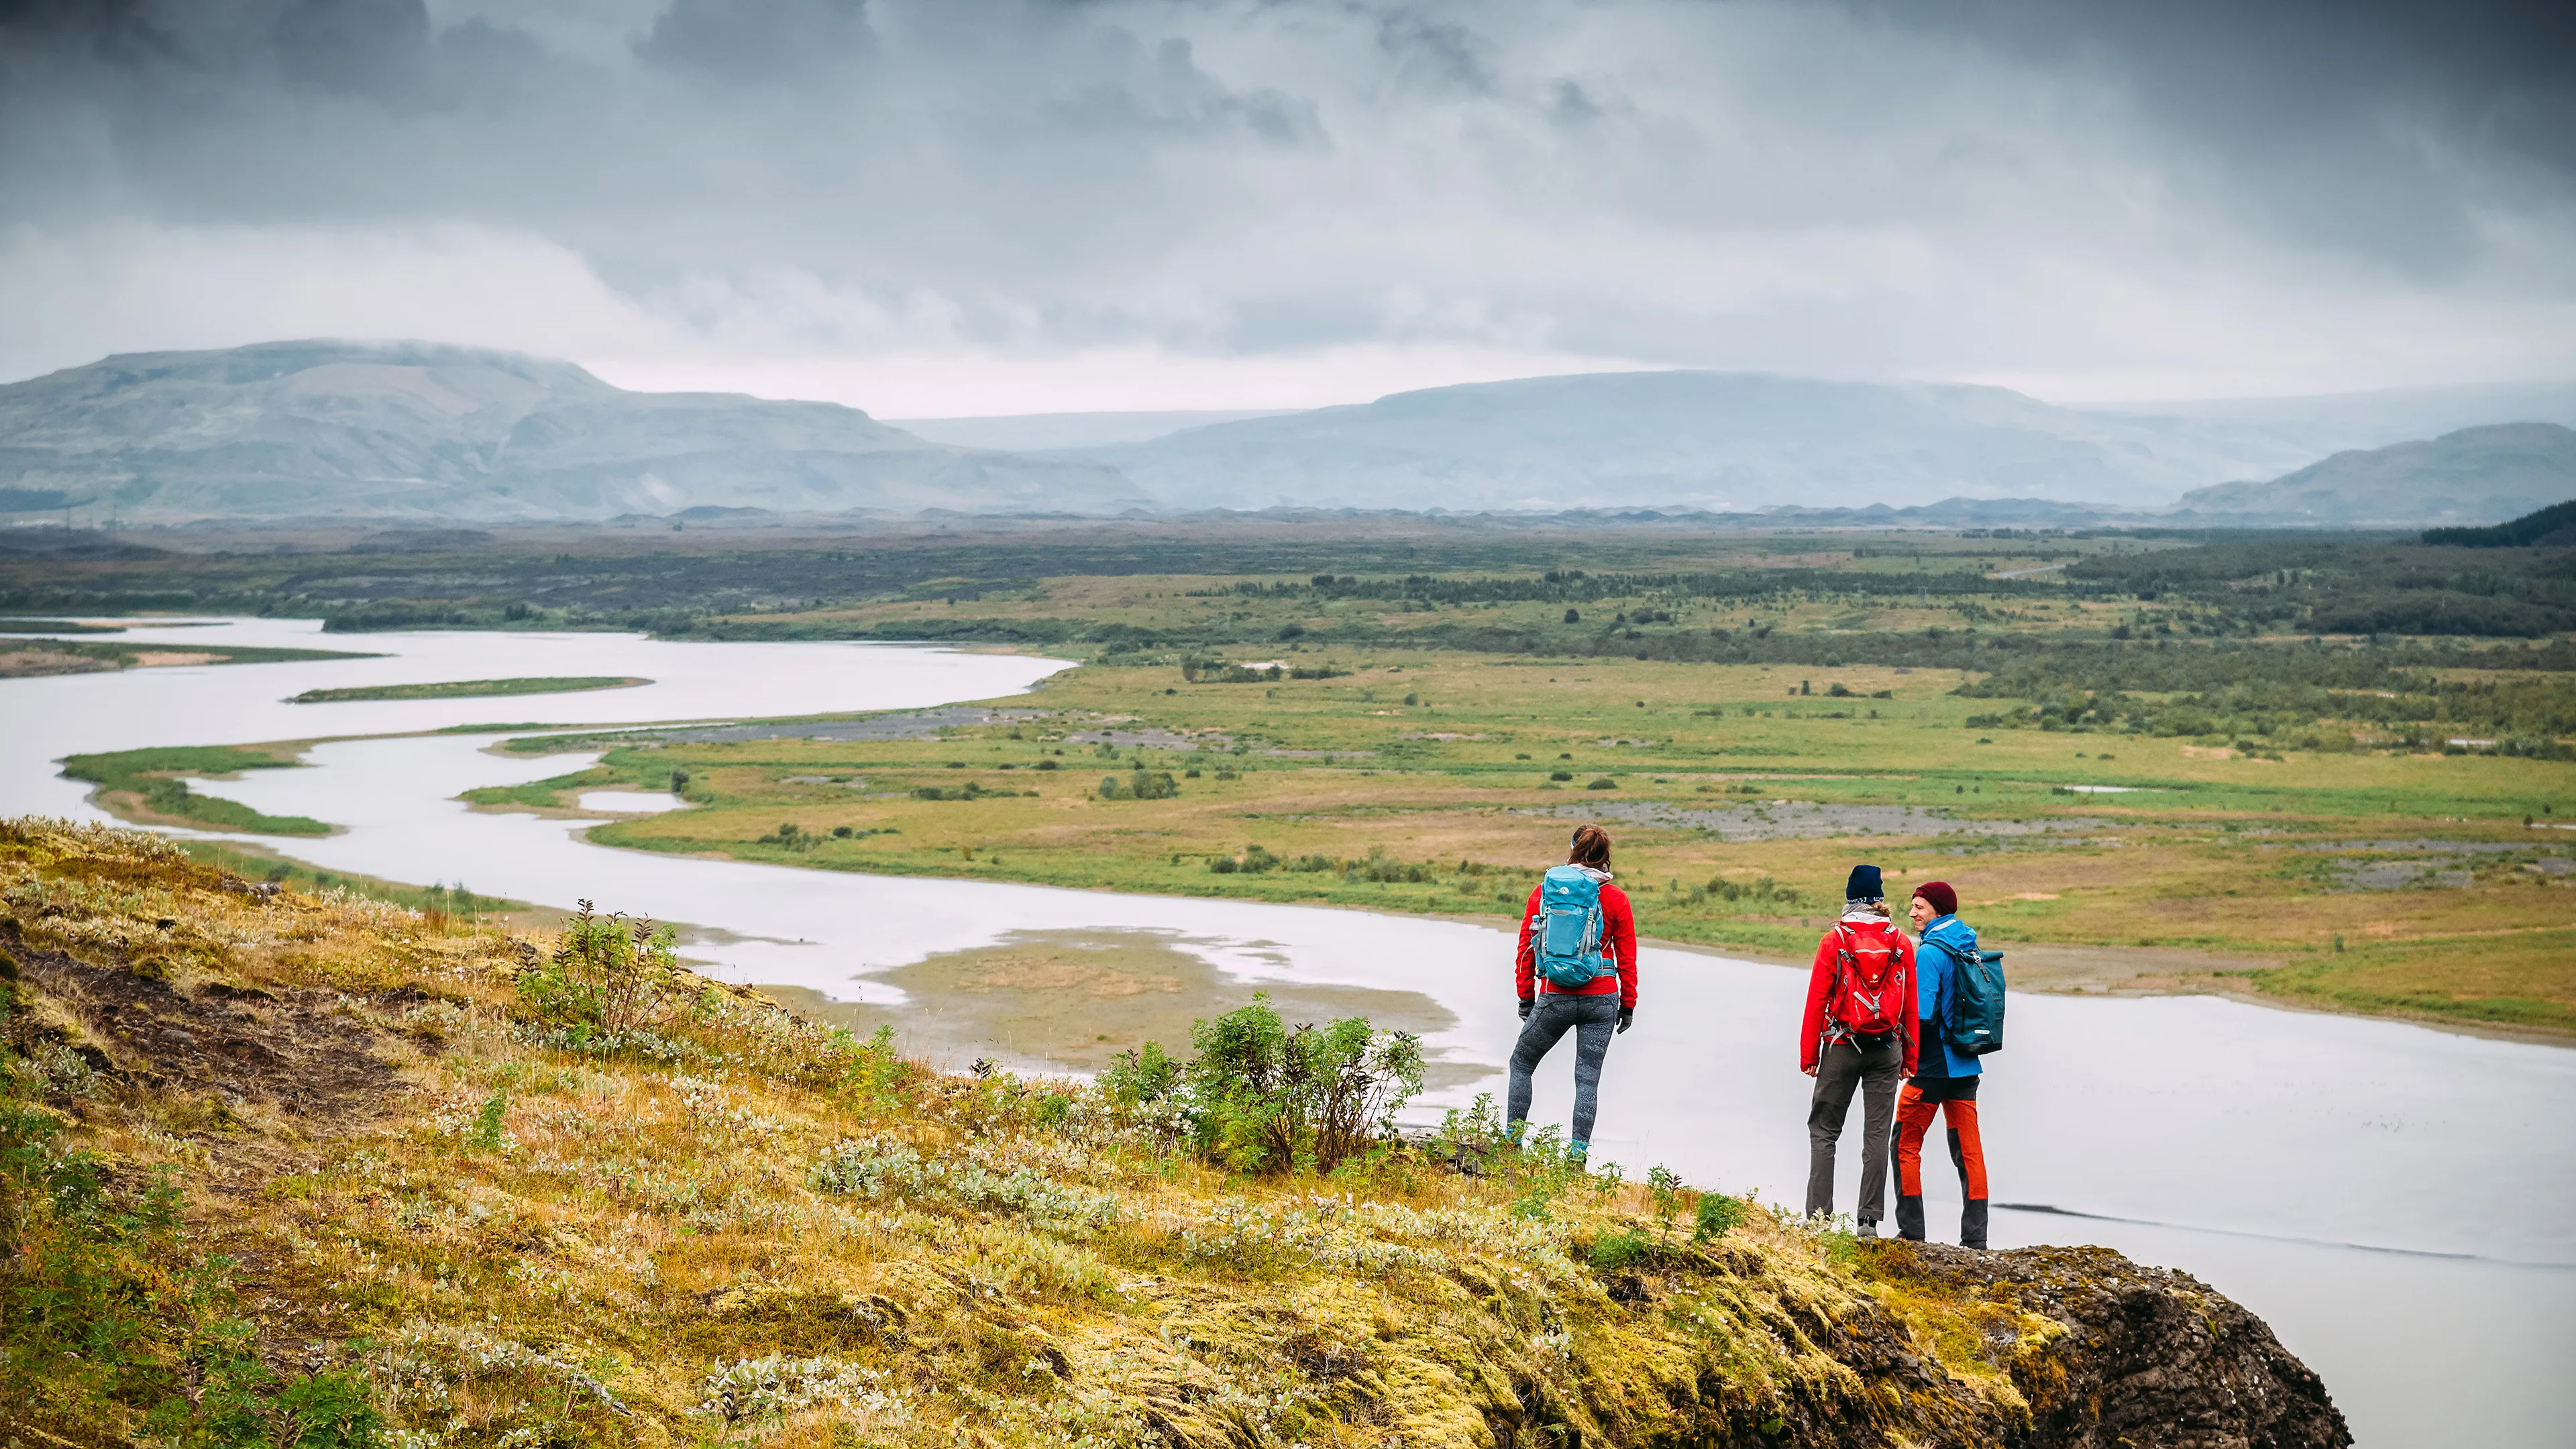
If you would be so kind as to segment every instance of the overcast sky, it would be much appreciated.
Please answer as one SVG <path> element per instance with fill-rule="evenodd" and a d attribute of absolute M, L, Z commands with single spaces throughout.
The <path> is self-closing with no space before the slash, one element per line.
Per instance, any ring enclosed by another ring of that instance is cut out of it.
<path fill-rule="evenodd" d="M 2058 400 L 2272 393 L 2576 375 L 2576 36 L 2563 6 L 2329 0 L 1475 0 L 105 0 L 0 0 L 0 379 L 132 352 L 304 336 L 423 337 L 569 356 L 621 384 L 840 399 L 884 416 L 1329 404 L 1425 385 L 1547 372 L 1686 366 L 2000 382 Z"/>

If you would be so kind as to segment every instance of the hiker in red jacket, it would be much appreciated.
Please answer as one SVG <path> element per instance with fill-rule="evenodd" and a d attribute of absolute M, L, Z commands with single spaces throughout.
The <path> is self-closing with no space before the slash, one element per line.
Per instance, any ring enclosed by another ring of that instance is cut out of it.
<path fill-rule="evenodd" d="M 1856 1087 L 1864 1098 L 1863 1177 L 1857 1215 L 1860 1237 L 1875 1237 L 1883 1209 L 1897 1086 L 1917 1068 L 1918 1009 L 1911 943 L 1889 920 L 1879 867 L 1863 864 L 1853 868 L 1846 885 L 1846 911 L 1820 941 L 1813 965 L 1801 1032 L 1801 1069 L 1816 1079 L 1809 1118 L 1810 1166 L 1805 1211 L 1816 1218 L 1831 1216 L 1837 1143 Z"/>
<path fill-rule="evenodd" d="M 1630 1029 L 1637 993 L 1636 935 L 1630 898 L 1610 881 L 1611 840 L 1601 827 L 1586 824 L 1574 831 L 1567 865 L 1551 869 L 1530 895 L 1516 950 L 1516 983 L 1522 1027 L 1510 1060 L 1507 1121 L 1517 1137 L 1531 1108 L 1534 1069 L 1570 1028 L 1577 1033 L 1574 1106 L 1568 1150 L 1579 1161 L 1587 1154 L 1596 1114 L 1598 1081 L 1612 1035 Z"/>

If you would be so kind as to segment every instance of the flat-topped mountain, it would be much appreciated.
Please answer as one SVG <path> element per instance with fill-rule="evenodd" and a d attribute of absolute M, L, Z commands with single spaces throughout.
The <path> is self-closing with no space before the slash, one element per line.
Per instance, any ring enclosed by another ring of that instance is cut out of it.
<path fill-rule="evenodd" d="M 2464 428 L 2435 438 L 2366 450 L 2345 451 L 2270 481 L 2223 484 L 2186 494 L 2181 507 L 2202 513 L 2247 515 L 2250 520 L 2293 521 L 2334 526 L 2485 524 L 2576 498 L 2576 430 L 2543 421 Z"/>
<path fill-rule="evenodd" d="M 973 450 L 931 443 L 840 404 L 772 401 L 727 394 L 625 392 L 569 363 L 492 350 L 409 342 L 299 341 L 218 351 L 129 354 L 0 388 L 0 490 L 50 506 L 84 500 L 137 520 L 225 517 L 348 516 L 468 520 L 597 519 L 715 505 L 810 513 L 854 510 L 1111 511 L 1136 499 L 1114 471 L 1096 463 Z"/>

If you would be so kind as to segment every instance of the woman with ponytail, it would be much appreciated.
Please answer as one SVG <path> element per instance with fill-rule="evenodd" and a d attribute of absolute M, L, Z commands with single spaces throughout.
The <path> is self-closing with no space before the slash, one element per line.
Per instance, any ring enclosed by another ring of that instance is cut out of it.
<path fill-rule="evenodd" d="M 1612 1035 L 1630 1027 L 1637 995 L 1636 934 L 1631 901 L 1612 881 L 1610 836 L 1598 826 L 1586 824 L 1574 831 L 1566 864 L 1550 869 L 1533 891 L 1525 911 L 1516 956 L 1516 983 L 1522 1027 L 1510 1060 L 1508 1119 L 1517 1137 L 1530 1111 L 1535 1068 L 1570 1029 L 1576 1033 L 1575 1098 L 1568 1148 L 1578 1160 L 1587 1154 L 1596 1116 L 1598 1082 Z"/>

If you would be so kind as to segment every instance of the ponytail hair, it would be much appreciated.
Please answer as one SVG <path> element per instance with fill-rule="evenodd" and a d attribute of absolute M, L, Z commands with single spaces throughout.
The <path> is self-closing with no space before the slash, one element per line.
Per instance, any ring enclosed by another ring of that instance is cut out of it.
<path fill-rule="evenodd" d="M 1567 863 L 1607 870 L 1611 860 L 1612 843 L 1608 833 L 1596 824 L 1586 824 L 1577 828 L 1573 834 Z"/>

